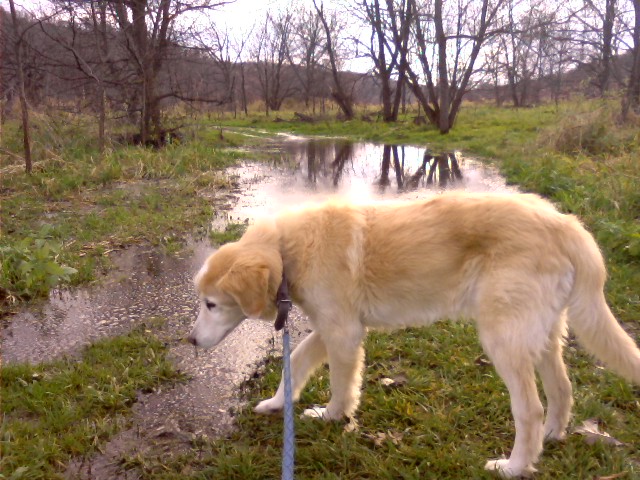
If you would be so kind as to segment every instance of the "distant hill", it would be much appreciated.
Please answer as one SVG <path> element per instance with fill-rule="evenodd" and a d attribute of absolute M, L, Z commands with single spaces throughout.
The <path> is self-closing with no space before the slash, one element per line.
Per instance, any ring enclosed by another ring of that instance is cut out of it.
<path fill-rule="evenodd" d="M 536 104 L 550 102 L 556 100 L 567 99 L 574 95 L 579 94 L 591 97 L 599 95 L 598 76 L 600 69 L 596 62 L 581 64 L 557 75 L 531 79 L 526 86 L 528 91 L 526 104 Z M 467 93 L 464 99 L 474 101 L 493 101 L 503 105 L 513 103 L 512 87 L 504 83 L 497 86 L 489 83 L 481 83 Z M 632 57 L 630 52 L 613 57 L 610 81 L 610 90 L 615 91 L 624 88 L 627 76 L 631 68 Z M 519 92 L 525 85 L 518 85 Z"/>

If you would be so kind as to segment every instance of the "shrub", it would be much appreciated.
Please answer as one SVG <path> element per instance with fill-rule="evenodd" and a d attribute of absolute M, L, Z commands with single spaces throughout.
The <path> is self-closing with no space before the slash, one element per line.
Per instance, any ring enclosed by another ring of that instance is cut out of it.
<path fill-rule="evenodd" d="M 60 244 L 51 239 L 50 226 L 45 225 L 35 237 L 26 237 L 14 244 L 0 246 L 0 288 L 2 295 L 11 300 L 32 298 L 46 296 L 51 289 L 63 282 L 68 282 L 72 275 L 76 273 L 75 269 L 58 263 L 58 258 L 61 248 Z"/>
<path fill-rule="evenodd" d="M 569 112 L 562 120 L 542 134 L 542 142 L 558 152 L 570 155 L 581 153 L 593 156 L 615 155 L 623 153 L 634 139 L 628 138 L 628 130 L 620 127 L 616 112 L 608 104 L 590 111 Z"/>

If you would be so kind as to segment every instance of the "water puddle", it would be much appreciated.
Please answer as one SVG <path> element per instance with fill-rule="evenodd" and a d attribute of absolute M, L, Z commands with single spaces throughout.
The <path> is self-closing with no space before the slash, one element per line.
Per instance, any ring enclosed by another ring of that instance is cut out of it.
<path fill-rule="evenodd" d="M 134 427 L 120 434 L 105 447 L 102 454 L 87 461 L 74 463 L 68 471 L 68 478 L 136 478 L 118 469 L 123 456 L 146 455 L 158 445 L 172 455 L 189 448 L 195 435 L 218 436 L 227 432 L 232 424 L 232 409 L 238 405 L 238 385 L 255 371 L 256 364 L 273 348 L 279 348 L 271 323 L 247 320 L 215 350 L 195 356 L 192 347 L 183 342 L 196 315 L 197 299 L 193 291 L 192 278 L 212 249 L 206 241 L 191 241 L 180 256 L 168 256 L 150 248 L 132 247 L 113 256 L 117 268 L 98 286 L 53 294 L 42 308 L 26 310 L 14 316 L 2 333 L 2 361 L 7 362 L 40 362 L 65 354 L 75 354 L 85 345 L 99 338 L 124 333 L 136 325 L 154 318 L 162 319 L 160 333 L 170 347 L 170 354 L 179 368 L 193 378 L 189 382 L 169 390 L 141 396 L 134 410 Z M 433 158 L 425 162 L 425 149 L 411 146 L 395 147 L 365 143 L 352 143 L 337 139 L 304 139 L 289 137 L 280 140 L 271 164 L 247 162 L 229 170 L 239 187 L 228 196 L 229 208 L 212 220 L 212 228 L 223 228 L 227 221 L 249 221 L 301 202 L 321 200 L 333 195 L 341 195 L 359 201 L 396 198 L 414 199 L 436 194 L 444 189 L 455 188 L 479 191 L 512 191 L 495 170 L 473 159 L 462 156 Z M 309 333 L 302 313 L 293 310 L 294 340 L 298 341 Z"/>
<path fill-rule="evenodd" d="M 189 283 L 197 264 L 205 258 L 209 249 L 204 242 L 192 242 L 187 246 L 188 256 L 167 256 L 150 247 L 135 246 L 115 253 L 111 257 L 115 270 L 96 286 L 69 291 L 54 291 L 47 302 L 39 308 L 26 310 L 14 316 L 9 326 L 3 331 L 2 350 L 4 361 L 37 363 L 65 354 L 74 354 L 83 346 L 99 338 L 121 334 L 129 330 L 134 325 L 154 317 L 171 318 L 191 317 L 194 310 L 194 296 L 181 287 Z"/>
<path fill-rule="evenodd" d="M 228 170 L 242 186 L 238 201 L 229 214 L 233 221 L 244 221 L 275 213 L 285 207 L 309 201 L 319 201 L 336 195 L 360 202 L 390 199 L 420 199 L 452 189 L 488 192 L 515 192 L 517 188 L 507 185 L 496 169 L 476 159 L 464 156 L 459 152 L 449 152 L 456 157 L 443 162 L 440 152 L 430 153 L 425 147 L 384 145 L 369 143 L 355 143 L 338 139 L 304 139 L 297 137 L 290 137 L 279 149 L 279 155 L 269 164 L 246 161 L 237 167 Z M 433 157 L 425 165 L 425 153 Z"/>

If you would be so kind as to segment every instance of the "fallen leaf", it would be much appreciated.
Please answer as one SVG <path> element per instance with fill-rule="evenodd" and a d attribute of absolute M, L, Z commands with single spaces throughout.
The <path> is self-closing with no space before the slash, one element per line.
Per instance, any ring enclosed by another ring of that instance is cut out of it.
<path fill-rule="evenodd" d="M 601 431 L 597 419 L 589 419 L 584 421 L 582 425 L 574 429 L 573 433 L 585 436 L 585 442 L 590 445 L 591 445 L 597 442 L 602 442 L 608 445 L 619 446 L 625 445 L 623 443 L 608 434 L 607 432 Z"/>
<path fill-rule="evenodd" d="M 606 476 L 598 476 L 593 480 L 614 480 L 623 477 L 627 475 L 626 471 L 615 474 Z"/>
<path fill-rule="evenodd" d="M 405 385 L 408 381 L 407 377 L 404 373 L 400 373 L 391 378 L 385 377 L 380 380 L 380 383 L 384 386 L 388 387 L 390 386 L 399 387 Z"/>
<path fill-rule="evenodd" d="M 382 446 L 387 438 L 386 433 L 382 432 L 377 432 L 377 433 L 370 435 L 366 435 L 369 439 L 373 441 L 374 445 L 378 446 Z"/>
<path fill-rule="evenodd" d="M 399 445 L 402 440 L 404 435 L 402 432 L 398 432 L 388 431 L 387 433 L 388 437 L 392 442 L 395 445 Z"/>
<path fill-rule="evenodd" d="M 382 446 L 387 440 L 392 442 L 396 447 L 400 443 L 403 437 L 403 433 L 397 432 L 388 431 L 386 432 L 378 432 L 374 434 L 365 434 L 364 436 L 369 439 L 373 442 L 375 446 Z"/>
<path fill-rule="evenodd" d="M 480 355 L 480 356 L 476 358 L 474 362 L 476 365 L 484 367 L 484 366 L 488 366 L 492 365 L 491 361 L 482 355 Z"/>

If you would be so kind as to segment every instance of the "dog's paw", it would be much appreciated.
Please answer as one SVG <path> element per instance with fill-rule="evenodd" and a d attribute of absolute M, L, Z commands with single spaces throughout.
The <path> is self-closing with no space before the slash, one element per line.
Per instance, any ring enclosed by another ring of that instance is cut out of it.
<path fill-rule="evenodd" d="M 530 478 L 535 473 L 536 469 L 530 466 L 523 468 L 519 468 L 515 469 L 509 465 L 509 459 L 497 459 L 495 460 L 489 460 L 485 465 L 485 470 L 494 471 L 503 478 Z"/>
<path fill-rule="evenodd" d="M 301 418 L 316 418 L 321 419 L 327 421 L 338 421 L 345 418 L 345 414 L 342 412 L 333 412 L 329 405 L 326 407 L 315 406 L 305 410 L 301 416 Z"/>
<path fill-rule="evenodd" d="M 327 419 L 326 416 L 327 409 L 325 407 L 315 406 L 304 410 L 300 418 L 308 418 Z"/>
<path fill-rule="evenodd" d="M 254 412 L 261 414 L 267 414 L 265 415 L 274 414 L 280 412 L 283 408 L 283 403 L 278 399 L 274 397 L 274 398 L 269 399 L 262 401 L 254 408 Z"/>

